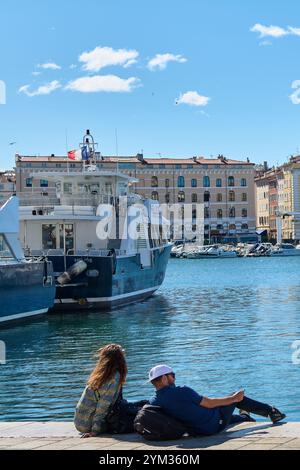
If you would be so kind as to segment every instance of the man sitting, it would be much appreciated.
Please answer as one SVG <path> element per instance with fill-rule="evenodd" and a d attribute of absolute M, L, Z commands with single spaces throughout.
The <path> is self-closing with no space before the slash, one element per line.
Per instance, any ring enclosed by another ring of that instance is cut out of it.
<path fill-rule="evenodd" d="M 210 398 L 200 395 L 192 389 L 185 386 L 181 387 L 175 385 L 175 374 L 172 368 L 167 365 L 157 365 L 150 370 L 149 375 L 149 380 L 156 389 L 156 394 L 150 401 L 150 405 L 160 406 L 169 415 L 185 423 L 198 434 L 211 435 L 222 431 L 227 425 L 240 422 L 251 421 L 255 421 L 250 415 L 251 412 L 264 417 L 269 417 L 274 424 L 285 418 L 285 414 L 281 413 L 278 409 L 268 405 L 251 399 L 244 396 L 244 391 L 238 391 L 229 396 L 222 398 Z M 240 415 L 232 415 L 236 407 L 240 410 Z"/>

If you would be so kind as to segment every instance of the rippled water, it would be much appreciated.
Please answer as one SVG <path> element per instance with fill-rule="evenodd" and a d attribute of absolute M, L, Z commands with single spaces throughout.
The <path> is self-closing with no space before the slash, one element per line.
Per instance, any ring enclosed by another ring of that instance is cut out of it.
<path fill-rule="evenodd" d="M 300 420 L 300 366 L 292 363 L 292 343 L 300 338 L 300 258 L 252 259 L 190 260 L 170 260 L 165 281 L 161 289 L 149 300 L 107 313 L 90 313 L 51 315 L 0 328 L 0 339 L 7 343 L 7 365 L 0 365 L 0 420 L 72 420 L 74 408 L 84 386 L 85 380 L 94 364 L 93 354 L 100 346 L 109 342 L 120 342 L 126 349 L 129 368 L 129 374 L 124 393 L 128 399 L 148 398 L 152 393 L 152 386 L 147 383 L 147 370 L 157 363 L 168 363 L 176 369 L 177 383 L 191 386 L 202 394 L 221 396 L 244 386 L 247 395 L 276 405 L 286 411 L 289 420 Z"/>

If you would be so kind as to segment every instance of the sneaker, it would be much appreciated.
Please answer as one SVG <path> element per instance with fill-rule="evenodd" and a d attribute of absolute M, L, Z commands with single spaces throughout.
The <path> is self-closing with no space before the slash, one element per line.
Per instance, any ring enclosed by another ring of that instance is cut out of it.
<path fill-rule="evenodd" d="M 240 410 L 239 413 L 239 415 L 243 418 L 245 422 L 255 422 L 257 421 L 253 418 L 251 416 L 248 412 L 244 410 Z"/>
<path fill-rule="evenodd" d="M 277 408 L 273 407 L 272 406 L 272 410 L 269 414 L 269 417 L 273 423 L 273 424 L 278 422 L 284 419 L 286 416 L 285 414 L 280 412 Z"/>

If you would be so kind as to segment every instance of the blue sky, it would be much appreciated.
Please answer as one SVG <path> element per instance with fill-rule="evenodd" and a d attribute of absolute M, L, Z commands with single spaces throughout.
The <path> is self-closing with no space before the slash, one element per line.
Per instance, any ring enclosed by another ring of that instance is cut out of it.
<path fill-rule="evenodd" d="M 236 159 L 249 157 L 254 162 L 268 161 L 273 164 L 284 162 L 289 155 L 300 152 L 300 92 L 298 97 L 300 33 L 300 4 L 294 1 L 189 0 L 183 1 L 90 0 L 86 5 L 78 0 L 8 0 L 1 2 L 1 27 L 0 31 L 1 57 L 0 80 L 6 84 L 6 105 L 0 105 L 0 169 L 13 166 L 15 151 L 24 154 L 66 154 L 66 130 L 69 149 L 76 148 L 86 128 L 91 129 L 104 155 L 115 154 L 115 128 L 118 130 L 119 155 L 133 155 L 142 150 L 146 156 L 176 157 L 223 154 Z"/>

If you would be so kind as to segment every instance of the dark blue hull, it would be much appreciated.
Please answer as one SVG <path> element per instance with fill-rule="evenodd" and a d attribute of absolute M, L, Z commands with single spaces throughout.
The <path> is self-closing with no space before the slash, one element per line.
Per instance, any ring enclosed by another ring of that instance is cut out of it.
<path fill-rule="evenodd" d="M 153 250 L 151 267 L 142 267 L 139 254 L 132 256 L 127 256 L 114 258 L 113 256 L 88 256 L 84 257 L 74 256 L 68 256 L 66 259 L 66 265 L 67 269 L 74 265 L 77 261 L 82 260 L 86 262 L 88 266 L 87 270 L 75 278 L 69 283 L 63 286 L 57 286 L 55 309 L 61 309 L 65 310 L 69 307 L 71 309 L 109 309 L 115 306 L 128 304 L 135 301 L 144 299 L 152 295 L 160 286 L 164 279 L 168 261 L 170 256 L 171 245 L 167 245 Z M 64 257 L 48 257 L 53 263 L 54 271 L 59 273 L 65 271 Z"/>
<path fill-rule="evenodd" d="M 53 306 L 55 298 L 55 287 L 53 279 L 53 271 L 51 263 L 38 262 L 30 263 L 17 263 L 0 265 L 0 322 L 5 322 L 38 315 L 45 313 Z M 48 277 L 48 282 L 45 281 Z"/>

